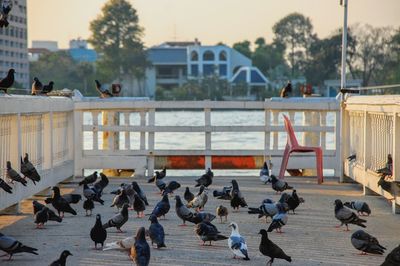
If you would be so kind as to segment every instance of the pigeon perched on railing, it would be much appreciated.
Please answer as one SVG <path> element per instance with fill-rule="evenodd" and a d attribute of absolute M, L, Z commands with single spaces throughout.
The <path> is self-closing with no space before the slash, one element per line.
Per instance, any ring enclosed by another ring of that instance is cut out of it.
<path fill-rule="evenodd" d="M 7 27 L 8 27 L 9 23 L 8 20 L 8 16 L 10 12 L 12 9 L 13 5 L 13 1 L 11 0 L 3 0 L 1 5 L 0 8 L 0 28 Z"/>
<path fill-rule="evenodd" d="M 371 210 L 369 206 L 366 202 L 360 201 L 352 201 L 350 202 L 344 202 L 343 205 L 351 209 L 352 209 L 356 210 L 359 215 L 363 215 L 365 214 L 369 216 L 371 214 Z"/>
<path fill-rule="evenodd" d="M 103 228 L 100 214 L 97 214 L 96 216 L 96 220 L 95 224 L 92 228 L 90 232 L 90 236 L 92 240 L 95 244 L 95 249 L 97 249 L 97 244 L 101 244 L 102 249 L 104 245 L 104 243 L 107 237 L 107 233 L 106 229 Z"/>
<path fill-rule="evenodd" d="M 14 254 L 21 253 L 29 253 L 33 254 L 38 255 L 37 250 L 38 249 L 27 246 L 23 245 L 22 243 L 18 241 L 14 238 L 10 236 L 7 236 L 1 233 L 0 234 L 0 250 L 4 251 L 5 252 L 9 255 L 9 259 L 7 260 L 11 260 L 11 259 Z"/>
<path fill-rule="evenodd" d="M 14 83 L 14 76 L 15 70 L 13 69 L 9 69 L 6 77 L 2 79 L 0 79 L 0 90 L 3 90 L 5 94 L 8 94 L 8 89 L 11 88 Z"/>
<path fill-rule="evenodd" d="M 147 242 L 146 239 L 145 235 L 146 235 L 144 227 L 140 227 L 137 232 L 135 239 L 135 242 L 131 249 L 130 256 L 130 258 L 134 261 L 136 265 L 145 266 L 149 265 L 150 259 L 150 247 Z"/>
<path fill-rule="evenodd" d="M 360 226 L 364 228 L 367 226 L 362 223 L 366 223 L 367 221 L 360 218 L 353 212 L 349 209 L 345 207 L 344 206 L 341 200 L 337 199 L 336 199 L 334 203 L 335 207 L 334 211 L 336 219 L 337 219 L 342 223 L 339 225 L 335 227 L 341 227 L 343 224 L 346 225 L 346 231 L 349 231 L 348 224 L 354 224 Z"/>
<path fill-rule="evenodd" d="M 352 161 L 356 159 L 356 154 L 353 154 L 347 157 L 348 162 L 349 161 Z"/>
<path fill-rule="evenodd" d="M 156 216 L 154 215 L 150 215 L 149 219 L 151 222 L 151 224 L 148 230 L 148 233 L 151 240 L 151 245 L 156 244 L 157 248 L 159 249 L 163 247 L 166 247 L 165 242 L 165 235 L 163 226 L 159 223 Z"/>
<path fill-rule="evenodd" d="M 267 265 L 272 265 L 275 259 L 283 259 L 289 262 L 293 261 L 292 260 L 290 256 L 286 255 L 284 251 L 277 245 L 271 241 L 268 237 L 268 233 L 265 229 L 261 229 L 258 233 L 262 235 L 261 237 L 261 241 L 259 247 L 259 251 L 265 256 L 271 257 L 270 258 L 270 259 L 267 263 Z"/>
<path fill-rule="evenodd" d="M 96 85 L 96 89 L 99 93 L 100 94 L 100 98 L 106 98 L 113 97 L 113 95 L 108 89 L 104 89 L 102 88 L 102 84 L 97 80 L 95 80 Z"/>
<path fill-rule="evenodd" d="M 352 234 L 351 238 L 351 242 L 354 247 L 358 250 L 362 251 L 361 255 L 364 255 L 368 253 L 381 255 L 385 252 L 386 248 L 380 245 L 378 240 L 376 238 L 362 230 L 358 230 Z"/>
<path fill-rule="evenodd" d="M 21 173 L 26 177 L 32 180 L 33 183 L 36 184 L 36 182 L 39 182 L 41 178 L 39 174 L 33 164 L 29 161 L 29 157 L 28 153 L 25 153 L 25 157 L 23 159 L 21 156 Z"/>
<path fill-rule="evenodd" d="M 376 173 L 381 174 L 383 174 L 385 176 L 392 176 L 393 174 L 393 161 L 392 156 L 393 155 L 389 154 L 387 156 L 387 161 L 385 167 L 380 169 L 376 170 Z"/>
<path fill-rule="evenodd" d="M 232 228 L 231 234 L 229 238 L 228 239 L 228 246 L 233 253 L 234 254 L 234 258 L 239 257 L 237 258 L 241 258 L 244 260 L 251 260 L 248 256 L 248 250 L 247 245 L 244 238 L 240 235 L 239 230 L 237 223 L 233 222 L 228 226 Z"/>
<path fill-rule="evenodd" d="M 64 250 L 61 254 L 58 260 L 55 261 L 50 264 L 49 266 L 64 266 L 66 265 L 66 261 L 68 256 L 72 256 L 72 253 L 70 251 L 66 250 Z"/>
<path fill-rule="evenodd" d="M 11 181 L 11 183 L 18 182 L 22 184 L 23 186 L 27 186 L 27 181 L 23 178 L 12 168 L 11 163 L 10 161 L 7 161 L 7 176 Z"/>
<path fill-rule="evenodd" d="M 5 191 L 8 193 L 12 194 L 12 187 L 7 184 L 1 177 L 0 179 L 0 187 Z"/>
<path fill-rule="evenodd" d="M 53 91 L 54 83 L 53 81 L 50 81 L 49 84 L 45 85 L 43 85 L 43 88 L 41 92 L 39 93 L 42 94 L 47 95 L 49 93 Z"/>
<path fill-rule="evenodd" d="M 391 201 L 396 199 L 396 197 L 400 195 L 400 181 L 386 181 L 384 176 L 383 174 L 378 182 L 378 186 L 379 186 L 384 190 L 391 194 L 393 197 L 392 199 L 388 199 Z"/>
<path fill-rule="evenodd" d="M 34 77 L 31 89 L 31 95 L 39 95 L 43 89 L 43 85 L 41 81 L 36 77 Z"/>

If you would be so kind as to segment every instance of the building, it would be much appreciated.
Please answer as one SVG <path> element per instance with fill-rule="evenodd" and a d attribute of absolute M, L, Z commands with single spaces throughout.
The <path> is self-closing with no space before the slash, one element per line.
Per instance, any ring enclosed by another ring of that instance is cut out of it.
<path fill-rule="evenodd" d="M 341 86 L 341 80 L 325 80 L 324 82 L 325 88 L 322 88 L 320 92 L 321 96 L 330 97 L 336 97 L 340 90 Z M 346 82 L 346 87 L 349 88 L 357 88 L 361 87 L 362 81 L 361 79 L 347 79 Z"/>
<path fill-rule="evenodd" d="M 148 58 L 152 65 L 146 72 L 146 79 L 141 84 L 140 88 L 133 82 L 125 82 L 129 89 L 133 87 L 132 95 L 138 96 L 141 90 L 145 92 L 144 96 L 154 97 L 156 87 L 161 87 L 165 89 L 171 89 L 175 87 L 181 86 L 189 80 L 200 80 L 206 77 L 213 76 L 217 76 L 222 79 L 226 79 L 230 84 L 235 84 L 233 79 L 235 75 L 239 70 L 246 71 L 250 71 L 251 76 L 257 86 L 266 86 L 268 82 L 267 78 L 256 68 L 252 66 L 251 60 L 237 51 L 225 45 L 202 45 L 197 39 L 193 42 L 166 42 L 160 45 L 152 47 L 147 50 Z M 251 88 L 252 84 L 248 79 L 241 80 L 246 83 L 246 81 Z M 125 94 L 128 91 L 124 90 Z"/>
<path fill-rule="evenodd" d="M 0 28 L 0 78 L 4 78 L 10 68 L 14 68 L 16 72 L 15 75 L 15 80 L 25 88 L 29 89 L 30 85 L 29 78 L 29 67 L 27 41 L 27 0 L 13 0 L 13 7 L 8 17 L 9 25 L 7 28 Z"/>
<path fill-rule="evenodd" d="M 96 51 L 92 49 L 88 49 L 87 41 L 79 38 L 78 39 L 74 39 L 69 42 L 69 50 L 68 50 L 71 56 L 75 61 L 80 62 L 87 62 L 92 63 L 96 61 L 97 59 L 97 55 Z"/>
<path fill-rule="evenodd" d="M 45 49 L 52 52 L 55 52 L 59 50 L 58 46 L 58 42 L 57 41 L 39 40 L 34 40 L 33 39 L 31 48 Z"/>

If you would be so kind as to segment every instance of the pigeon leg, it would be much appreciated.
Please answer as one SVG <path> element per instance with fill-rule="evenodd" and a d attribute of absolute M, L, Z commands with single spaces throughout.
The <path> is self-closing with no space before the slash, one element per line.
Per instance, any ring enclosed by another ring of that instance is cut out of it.
<path fill-rule="evenodd" d="M 187 223 L 186 225 L 185 220 L 183 220 L 183 223 L 178 226 L 187 226 Z"/>
<path fill-rule="evenodd" d="M 227 214 L 225 217 L 225 222 L 227 222 Z"/>
<path fill-rule="evenodd" d="M 117 228 L 117 233 L 123 233 L 123 231 L 119 228 Z"/>
<path fill-rule="evenodd" d="M 336 225 L 335 228 L 339 228 L 344 224 L 339 224 L 341 225 Z"/>
<path fill-rule="evenodd" d="M 220 216 L 220 223 L 222 224 L 223 223 L 222 220 L 222 216 Z"/>
<path fill-rule="evenodd" d="M 343 231 L 350 231 L 347 224 L 346 225 L 346 230 Z"/>

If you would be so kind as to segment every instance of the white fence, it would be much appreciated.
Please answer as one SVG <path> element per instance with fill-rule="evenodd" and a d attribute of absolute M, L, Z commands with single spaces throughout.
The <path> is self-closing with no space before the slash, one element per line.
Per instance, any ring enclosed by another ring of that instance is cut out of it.
<path fill-rule="evenodd" d="M 393 179 L 400 182 L 400 154 L 395 151 L 400 151 L 400 96 L 396 95 L 389 95 L 387 96 L 354 96 L 350 97 L 344 102 L 343 119 L 343 139 L 342 143 L 343 159 L 352 154 L 356 154 L 356 160 L 351 162 L 344 160 L 344 174 L 350 177 L 359 183 L 363 185 L 366 194 L 370 190 L 389 199 L 394 197 L 376 185 L 380 177 L 375 171 L 385 166 L 388 154 L 391 154 L 393 158 Z M 393 200 L 393 211 L 398 212 L 395 202 Z M 400 205 L 400 198 L 397 196 L 396 202 Z"/>

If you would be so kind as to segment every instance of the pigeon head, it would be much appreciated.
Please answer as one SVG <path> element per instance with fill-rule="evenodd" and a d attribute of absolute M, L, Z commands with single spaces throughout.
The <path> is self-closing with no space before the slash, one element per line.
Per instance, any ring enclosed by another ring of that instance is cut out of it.
<path fill-rule="evenodd" d="M 377 184 L 379 185 L 377 186 L 382 186 L 383 183 L 384 185 L 385 179 L 384 181 L 384 176 L 382 175 L 380 179 Z"/>
<path fill-rule="evenodd" d="M 145 241 L 145 229 L 144 227 L 140 227 L 138 230 L 136 235 L 135 238 L 136 241 L 140 240 Z"/>
<path fill-rule="evenodd" d="M 151 222 L 152 223 L 158 223 L 157 216 L 155 215 L 150 215 L 149 219 Z"/>
<path fill-rule="evenodd" d="M 97 177 L 98 173 L 96 170 L 93 174 L 93 175 Z"/>
<path fill-rule="evenodd" d="M 343 204 L 341 200 L 340 199 L 336 199 L 334 203 L 335 206 L 341 208 L 339 207 L 343 207 Z"/>
<path fill-rule="evenodd" d="M 11 68 L 10 70 L 9 68 L 8 75 L 14 74 L 15 73 L 15 69 Z"/>
<path fill-rule="evenodd" d="M 9 161 L 6 162 L 7 168 L 8 170 L 11 169 L 11 162 Z"/>
<path fill-rule="evenodd" d="M 51 80 L 49 83 L 50 86 L 53 86 L 54 84 L 53 80 L 52 82 Z"/>
<path fill-rule="evenodd" d="M 38 81 L 40 80 L 36 77 L 35 76 L 33 80 L 37 82 Z"/>
<path fill-rule="evenodd" d="M 65 258 L 69 256 L 72 256 L 72 252 L 71 254 L 69 250 L 64 250 L 61 255 L 61 257 L 64 257 Z"/>
<path fill-rule="evenodd" d="M 231 227 L 233 231 L 237 231 L 238 230 L 238 226 L 237 223 L 233 222 L 232 222 L 227 226 L 230 227 Z"/>
<path fill-rule="evenodd" d="M 60 194 L 60 190 L 59 187 L 55 186 L 53 187 L 52 188 L 52 189 L 55 195 L 59 195 Z"/>
<path fill-rule="evenodd" d="M 169 202 L 168 195 L 169 194 L 165 194 L 164 196 L 163 194 L 162 201 L 165 202 Z"/>
<path fill-rule="evenodd" d="M 351 238 L 362 239 L 362 236 L 365 236 L 365 232 L 362 230 L 357 230 L 357 231 L 353 233 Z"/>
<path fill-rule="evenodd" d="M 101 220 L 101 215 L 99 214 L 96 215 L 96 220 Z"/>
<path fill-rule="evenodd" d="M 265 229 L 261 229 L 259 232 L 259 235 L 260 233 L 263 237 L 267 237 L 268 239 L 268 234 L 266 230 Z"/>
<path fill-rule="evenodd" d="M 139 191 L 139 187 L 137 182 L 135 181 L 134 181 L 131 183 L 133 188 L 135 191 Z"/>
<path fill-rule="evenodd" d="M 101 173 L 100 174 L 100 175 L 102 179 L 106 179 L 107 177 L 105 174 Z"/>

